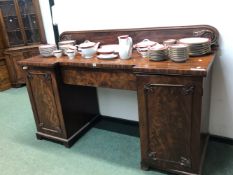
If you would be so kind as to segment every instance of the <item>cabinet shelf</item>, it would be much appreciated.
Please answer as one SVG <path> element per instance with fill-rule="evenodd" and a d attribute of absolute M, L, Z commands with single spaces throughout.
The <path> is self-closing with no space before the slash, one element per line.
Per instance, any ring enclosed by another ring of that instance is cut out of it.
<path fill-rule="evenodd" d="M 10 33 L 15 32 L 20 32 L 20 29 L 15 29 L 13 30 L 8 30 L 6 31 Z"/>
<path fill-rule="evenodd" d="M 15 15 L 7 15 L 2 17 L 5 19 L 6 18 L 17 18 L 17 16 Z"/>
<path fill-rule="evenodd" d="M 25 28 L 23 29 L 28 31 L 29 30 L 33 31 L 31 30 L 39 30 L 39 28 Z"/>
<path fill-rule="evenodd" d="M 30 16 L 36 16 L 36 14 L 34 13 L 25 13 L 20 15 L 23 17 Z"/>

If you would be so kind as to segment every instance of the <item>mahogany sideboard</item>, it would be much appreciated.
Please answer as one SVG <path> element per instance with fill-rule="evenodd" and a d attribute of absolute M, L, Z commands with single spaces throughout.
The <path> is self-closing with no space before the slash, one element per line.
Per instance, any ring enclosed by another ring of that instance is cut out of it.
<path fill-rule="evenodd" d="M 183 63 L 176 63 L 169 60 L 158 62 L 154 62 L 140 56 L 134 51 L 131 59 L 127 60 L 113 59 L 115 60 L 100 60 L 95 57 L 90 59 L 81 58 L 78 54 L 74 59 L 68 59 L 66 55 L 58 59 L 54 57 L 44 58 L 40 56 L 36 56 L 19 62 L 25 71 L 27 87 L 31 102 L 37 129 L 37 139 L 47 139 L 62 142 L 65 146 L 70 147 L 94 122 L 100 115 L 98 105 L 96 87 L 104 87 L 137 91 L 139 115 L 139 123 L 141 150 L 141 168 L 145 170 L 151 168 L 163 170 L 177 174 L 201 174 L 201 169 L 204 160 L 208 139 L 209 107 L 209 100 L 211 73 L 212 65 L 216 56 L 216 52 L 218 43 L 218 32 L 214 27 L 205 25 L 199 25 L 197 26 L 167 27 L 155 28 L 111 30 L 86 31 L 76 32 L 65 32 L 61 34 L 60 39 L 75 39 L 79 44 L 87 39 L 91 41 L 99 41 L 103 44 L 112 44 L 117 43 L 117 36 L 125 34 L 129 34 L 133 39 L 134 43 L 138 42 L 146 38 L 159 42 L 171 38 L 178 39 L 183 37 L 202 36 L 211 38 L 213 52 L 207 55 L 196 57 L 192 57 Z"/>

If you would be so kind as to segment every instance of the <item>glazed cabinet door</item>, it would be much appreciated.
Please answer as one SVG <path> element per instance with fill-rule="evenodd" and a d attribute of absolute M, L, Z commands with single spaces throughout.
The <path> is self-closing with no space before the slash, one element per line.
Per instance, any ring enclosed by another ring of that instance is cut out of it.
<path fill-rule="evenodd" d="M 63 137 L 62 138 L 66 136 L 60 102 L 58 90 L 57 91 L 56 77 L 53 71 L 44 71 L 30 70 L 28 71 L 27 72 L 27 86 L 29 93 L 31 102 L 33 109 L 34 114 L 38 132 L 41 134 L 41 133 L 54 136 L 61 137 Z"/>
<path fill-rule="evenodd" d="M 38 43 L 44 43 L 46 42 L 44 30 L 41 13 L 40 9 L 39 0 L 1 0 L 0 3 L 0 25 L 2 26 L 4 35 L 3 34 L 5 44 L 7 48 L 12 47 L 30 45 Z"/>
<path fill-rule="evenodd" d="M 153 75 L 147 76 L 137 75 L 138 91 L 139 112 L 142 158 L 142 168 L 152 165 L 161 169 L 172 169 L 183 170 L 192 166 L 191 153 L 191 122 L 193 106 L 193 98 L 195 90 L 195 84 L 187 78 Z"/>

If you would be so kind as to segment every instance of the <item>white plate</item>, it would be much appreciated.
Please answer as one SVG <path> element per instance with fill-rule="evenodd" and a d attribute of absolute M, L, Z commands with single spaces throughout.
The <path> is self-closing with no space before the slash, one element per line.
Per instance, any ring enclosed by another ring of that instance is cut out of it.
<path fill-rule="evenodd" d="M 210 41 L 209 38 L 196 37 L 197 38 L 194 37 L 192 38 L 185 38 L 179 39 L 179 43 L 190 44 L 197 44 L 208 43 Z"/>
<path fill-rule="evenodd" d="M 113 59 L 118 57 L 118 55 L 116 54 L 101 54 L 96 56 L 98 57 L 96 58 L 103 59 Z"/>

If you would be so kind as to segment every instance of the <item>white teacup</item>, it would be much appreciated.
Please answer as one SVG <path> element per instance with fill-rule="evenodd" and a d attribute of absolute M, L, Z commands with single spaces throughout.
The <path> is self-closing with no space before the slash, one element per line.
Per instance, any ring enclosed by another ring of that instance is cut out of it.
<path fill-rule="evenodd" d="M 66 53 L 69 58 L 69 59 L 73 59 L 74 58 L 76 54 L 75 50 L 70 50 L 70 49 L 66 51 Z"/>
<path fill-rule="evenodd" d="M 53 54 L 56 58 L 60 58 L 62 55 L 62 50 L 55 50 L 54 49 Z"/>
<path fill-rule="evenodd" d="M 67 55 L 66 52 L 69 48 L 69 47 L 73 46 L 69 44 L 65 45 L 60 45 L 59 47 L 60 51 L 61 49 L 64 55 Z"/>

